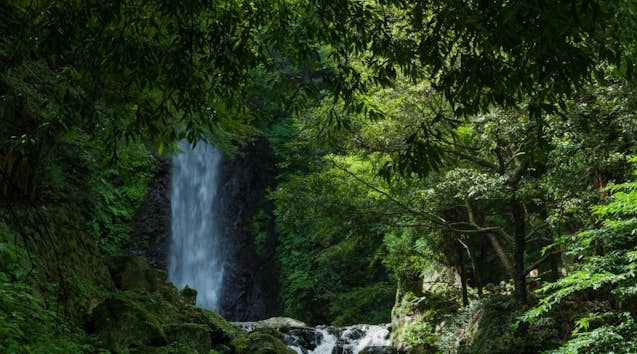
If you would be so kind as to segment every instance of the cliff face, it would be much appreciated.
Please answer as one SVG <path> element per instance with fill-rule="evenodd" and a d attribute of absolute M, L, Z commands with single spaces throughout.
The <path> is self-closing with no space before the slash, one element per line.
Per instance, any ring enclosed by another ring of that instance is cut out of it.
<path fill-rule="evenodd" d="M 274 251 L 276 244 L 273 225 L 267 225 L 266 254 L 260 254 L 256 251 L 254 230 L 250 226 L 251 221 L 259 210 L 271 210 L 271 204 L 266 200 L 265 191 L 274 184 L 273 171 L 274 163 L 267 145 L 261 141 L 245 149 L 242 158 L 226 159 L 221 164 L 221 182 L 218 194 L 221 199 L 220 217 L 224 222 L 224 232 L 228 253 L 224 276 L 221 303 L 222 315 L 232 320 L 241 321 L 267 318 L 277 315 L 279 311 L 278 279 Z"/>
<path fill-rule="evenodd" d="M 134 218 L 132 232 L 129 246 L 129 250 L 134 254 L 144 257 L 153 267 L 166 271 L 167 267 L 168 255 L 170 243 L 170 217 L 171 213 L 170 204 L 170 160 L 163 160 L 160 168 L 149 185 L 149 189 Z"/>
<path fill-rule="evenodd" d="M 273 224 L 265 225 L 265 252 L 257 252 L 255 245 L 255 235 L 250 225 L 253 218 L 259 210 L 270 211 L 272 206 L 266 199 L 265 190 L 274 184 L 274 162 L 266 142 L 257 142 L 245 148 L 242 155 L 232 159 L 224 158 L 220 165 L 217 216 L 222 222 L 222 234 L 226 259 L 223 274 L 223 285 L 220 302 L 221 314 L 230 320 L 241 321 L 262 319 L 276 315 L 280 312 L 277 271 L 277 266 L 274 254 L 276 241 Z M 133 232 L 130 244 L 130 252 L 144 257 L 156 268 L 166 270 L 170 245 L 170 162 L 166 161 L 155 177 L 133 223 Z"/>

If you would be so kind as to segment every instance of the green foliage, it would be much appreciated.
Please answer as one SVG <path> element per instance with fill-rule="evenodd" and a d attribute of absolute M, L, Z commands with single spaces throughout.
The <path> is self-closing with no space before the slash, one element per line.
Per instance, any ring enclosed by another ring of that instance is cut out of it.
<path fill-rule="evenodd" d="M 258 256 L 266 258 L 267 257 L 273 257 L 274 250 L 272 244 L 272 237 L 270 230 L 271 217 L 264 209 L 260 209 L 253 217 L 250 223 L 250 231 L 253 236 L 253 240 L 256 252 Z"/>
<path fill-rule="evenodd" d="M 406 291 L 395 305 L 392 311 L 393 321 L 400 325 L 393 329 L 391 334 L 392 342 L 401 349 L 411 353 L 423 353 L 438 352 L 439 348 L 441 332 L 440 331 L 440 324 L 450 320 L 455 316 L 458 305 L 454 302 L 447 299 L 443 296 L 434 292 L 427 292 L 418 297 L 412 291 Z"/>
<path fill-rule="evenodd" d="M 394 304 L 395 285 L 391 283 L 382 283 L 378 282 L 366 287 L 356 288 L 333 295 L 333 299 L 330 299 L 330 313 L 335 316 L 331 323 L 336 326 L 342 326 L 357 323 L 383 323 L 388 322 L 389 318 L 387 311 Z"/>
<path fill-rule="evenodd" d="M 27 255 L 23 248 L 16 248 L 3 237 L 0 241 L 0 339 L 0 350 L 4 353 L 45 353 L 94 352 L 95 349 L 88 338 L 71 323 L 56 308 L 51 306 L 40 290 L 29 282 L 28 275 L 25 269 L 25 265 L 20 262 Z"/>
<path fill-rule="evenodd" d="M 157 161 L 146 151 L 145 147 L 138 145 L 134 145 L 124 148 L 120 148 L 118 153 L 119 159 L 117 164 L 106 166 L 94 172 L 90 178 L 90 186 L 95 189 L 92 193 L 93 198 L 89 205 L 90 228 L 96 237 L 99 248 L 106 255 L 121 254 L 130 238 L 131 224 L 136 211 L 147 191 L 148 185 L 158 167 Z"/>
<path fill-rule="evenodd" d="M 348 323 L 386 320 L 392 296 L 391 276 L 406 284 L 430 274 L 436 262 L 464 270 L 463 284 L 476 287 L 513 276 L 518 297 L 525 301 L 527 267 L 540 269 L 539 283 L 557 275 L 560 264 L 569 272 L 565 277 L 544 287 L 545 296 L 528 315 L 550 340 L 534 344 L 514 339 L 509 325 L 518 310 L 509 298 L 486 299 L 470 309 L 462 325 L 476 341 L 462 347 L 468 351 L 540 350 L 555 344 L 549 311 L 567 301 L 592 302 L 591 315 L 579 316 L 572 339 L 561 348 L 567 352 L 633 348 L 635 306 L 635 184 L 626 183 L 626 156 L 635 153 L 637 125 L 633 66 L 637 13 L 634 0 L 533 2 L 518 0 L 496 4 L 476 0 L 398 1 L 363 0 L 345 1 L 206 1 L 126 0 L 117 2 L 17 0 L 0 4 L 0 178 L 1 216 L 20 251 L 0 242 L 4 310 L 19 309 L 0 326 L 15 339 L 11 346 L 30 343 L 22 323 L 28 313 L 53 323 L 49 297 L 58 299 L 70 319 L 77 320 L 112 287 L 99 254 L 120 254 L 130 232 L 130 222 L 157 167 L 152 155 L 163 155 L 177 140 L 208 140 L 231 152 L 263 131 L 279 163 L 279 184 L 271 194 L 276 211 L 258 213 L 251 225 L 259 255 L 279 258 L 284 312 L 310 322 Z M 435 345 L 433 314 L 426 310 L 408 333 L 414 344 Z M 159 311 L 175 311 L 168 300 L 134 299 Z M 272 221 L 281 241 L 273 255 Z M 612 202 L 588 210 L 611 193 Z M 243 350 L 255 349 L 242 337 Z M 34 327 L 34 341 L 45 330 Z M 271 347 L 282 344 L 264 336 Z M 471 321 L 487 318 L 483 326 Z"/>
<path fill-rule="evenodd" d="M 610 348 L 616 348 L 621 352 L 630 352 L 635 346 L 634 303 L 637 286 L 635 271 L 637 267 L 637 251 L 634 236 L 637 232 L 637 182 L 627 182 L 609 186 L 607 190 L 612 192 L 610 202 L 593 207 L 593 214 L 600 222 L 590 229 L 574 235 L 568 235 L 560 240 L 569 254 L 576 259 L 572 270 L 564 278 L 544 286 L 541 290 L 545 295 L 538 304 L 524 315 L 523 319 L 533 321 L 550 312 L 555 306 L 569 299 L 585 296 L 599 303 L 601 307 L 610 306 L 611 311 L 593 311 L 577 320 L 573 336 L 559 351 L 566 353 L 593 352 L 605 352 Z"/>
<path fill-rule="evenodd" d="M 569 354 L 578 353 L 634 353 L 637 349 L 637 344 L 634 339 L 637 332 L 637 327 L 632 316 L 628 313 L 606 313 L 604 314 L 593 314 L 580 318 L 577 322 L 577 327 L 573 334 L 573 337 L 562 346 L 551 353 Z M 590 329 L 591 322 L 605 323 L 604 325 Z"/>
<path fill-rule="evenodd" d="M 535 353 L 540 352 L 545 348 L 551 348 L 560 342 L 560 330 L 559 323 L 556 319 L 548 318 L 542 322 L 528 328 L 522 329 L 516 326 L 516 318 L 523 310 L 519 303 L 511 296 L 495 295 L 472 303 L 470 307 L 462 308 L 452 320 L 445 324 L 438 342 L 441 352 L 468 353 Z"/>
<path fill-rule="evenodd" d="M 293 174 L 272 193 L 276 207 L 275 213 L 278 230 L 281 234 L 277 257 L 281 263 L 281 289 L 285 314 L 308 322 L 319 323 L 347 324 L 387 319 L 393 298 L 393 291 L 387 283 L 389 277 L 376 258 L 382 247 L 383 226 L 376 219 L 382 216 L 381 205 L 383 201 L 381 196 L 371 192 L 341 169 L 335 167 L 322 171 Z M 369 166 L 356 159 L 343 158 L 343 162 L 358 172 L 369 171 Z M 357 296 L 365 293 L 365 301 Z"/>

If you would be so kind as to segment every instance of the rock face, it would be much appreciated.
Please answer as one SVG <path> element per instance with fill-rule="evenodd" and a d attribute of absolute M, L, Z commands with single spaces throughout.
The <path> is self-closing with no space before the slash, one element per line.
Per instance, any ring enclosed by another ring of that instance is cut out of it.
<path fill-rule="evenodd" d="M 87 331 L 95 336 L 100 347 L 115 353 L 204 353 L 239 354 L 289 354 L 294 352 L 286 346 L 281 333 L 261 332 L 248 334 L 224 320 L 218 314 L 195 307 L 189 299 L 183 297 L 173 285 L 166 281 L 165 272 L 150 267 L 142 258 L 135 256 L 110 257 L 107 261 L 108 267 L 117 289 L 91 310 L 87 325 Z"/>
<path fill-rule="evenodd" d="M 258 253 L 255 244 L 255 236 L 251 230 L 250 223 L 259 210 L 271 211 L 271 205 L 265 196 L 266 189 L 274 184 L 274 161 L 266 141 L 258 141 L 244 149 L 241 155 L 233 159 L 225 158 L 221 161 L 218 191 L 219 216 L 223 221 L 223 235 L 226 254 L 220 298 L 220 313 L 226 318 L 236 321 L 244 321 L 272 317 L 280 312 L 278 289 L 277 267 L 273 259 L 276 242 L 273 224 L 265 225 L 267 237 L 264 243 L 266 254 Z M 146 258 L 153 267 L 166 270 L 170 245 L 170 217 L 171 213 L 170 200 L 170 161 L 164 161 L 161 168 L 151 183 L 149 190 L 137 213 L 133 223 L 133 231 L 129 248 L 132 253 Z"/>
<path fill-rule="evenodd" d="M 274 225 L 266 225 L 268 237 L 265 247 L 270 254 L 258 254 L 255 245 L 255 236 L 249 227 L 253 217 L 261 209 L 271 209 L 270 203 L 266 200 L 265 193 L 266 189 L 274 184 L 273 171 L 274 162 L 266 142 L 258 142 L 244 150 L 244 156 L 233 159 L 224 159 L 221 164 L 220 189 L 218 193 L 221 199 L 221 218 L 225 220 L 224 231 L 228 253 L 224 270 L 223 286 L 220 301 L 221 315 L 235 321 L 245 321 L 271 317 L 279 313 L 277 271 L 273 256 L 276 243 Z"/>
<path fill-rule="evenodd" d="M 170 197 L 170 160 L 163 160 L 161 164 L 160 168 L 151 182 L 149 188 L 148 192 L 137 211 L 133 221 L 131 237 L 128 248 L 134 254 L 144 257 L 153 267 L 166 271 L 167 267 L 168 253 L 170 245 L 170 217 L 171 213 L 169 195 Z"/>

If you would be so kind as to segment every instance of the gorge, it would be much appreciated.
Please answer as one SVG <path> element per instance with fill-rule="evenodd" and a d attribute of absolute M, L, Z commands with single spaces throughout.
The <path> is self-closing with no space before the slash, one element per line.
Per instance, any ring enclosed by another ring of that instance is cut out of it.
<path fill-rule="evenodd" d="M 172 157 L 170 175 L 170 241 L 167 264 L 169 280 L 179 288 L 189 287 L 197 291 L 196 305 L 235 318 L 257 320 L 265 313 L 254 312 L 251 308 L 268 299 L 252 299 L 250 303 L 240 304 L 245 307 L 243 314 L 249 314 L 254 318 L 246 318 L 231 307 L 226 299 L 232 299 L 243 293 L 249 293 L 254 290 L 225 285 L 234 280 L 225 270 L 241 268 L 241 257 L 232 257 L 233 252 L 252 252 L 251 247 L 241 248 L 236 245 L 238 234 L 231 233 L 246 226 L 235 227 L 244 221 L 230 215 L 224 209 L 237 210 L 242 208 L 231 204 L 237 202 L 237 198 L 227 198 L 238 190 L 250 189 L 240 184 L 251 178 L 237 178 L 235 171 L 228 171 L 228 166 L 232 166 L 232 160 L 225 158 L 219 150 L 211 145 L 200 142 L 194 145 L 182 141 L 179 145 L 181 152 Z M 286 323 L 276 325 L 266 321 L 256 322 L 236 322 L 238 326 L 249 332 L 261 327 L 263 323 L 269 323 L 270 328 L 275 328 L 284 334 L 288 344 L 295 352 L 305 354 L 357 354 L 366 348 L 374 348 L 374 353 L 384 353 L 389 344 L 389 325 L 357 325 L 339 328 L 323 326 L 310 327 L 296 320 L 293 327 Z M 242 283 L 243 287 L 263 284 L 263 278 L 251 283 Z M 264 276 L 262 272 L 252 276 Z"/>

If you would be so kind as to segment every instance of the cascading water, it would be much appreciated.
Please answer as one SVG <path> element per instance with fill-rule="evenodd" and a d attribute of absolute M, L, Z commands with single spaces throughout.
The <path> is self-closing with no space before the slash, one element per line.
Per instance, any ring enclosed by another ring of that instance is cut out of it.
<path fill-rule="evenodd" d="M 390 332 L 390 324 L 372 325 L 362 324 L 345 327 L 333 327 L 325 326 L 309 327 L 302 322 L 284 317 L 275 317 L 266 320 L 251 322 L 235 322 L 233 323 L 248 333 L 263 328 L 273 328 L 283 333 L 288 347 L 298 354 L 358 354 L 362 352 L 378 354 L 387 354 L 395 352 L 391 349 Z"/>
<path fill-rule="evenodd" d="M 222 154 L 212 146 L 199 142 L 193 149 L 190 144 L 183 142 L 179 145 L 184 152 L 175 156 L 172 161 L 171 194 L 171 238 L 168 268 L 169 278 L 179 289 L 188 286 L 197 290 L 197 305 L 215 311 L 219 311 L 219 302 L 223 276 L 224 261 L 223 257 L 220 220 L 216 211 L 219 170 Z"/>
<path fill-rule="evenodd" d="M 355 325 L 342 328 L 337 328 L 321 326 L 314 328 L 310 327 L 302 328 L 296 328 L 279 329 L 284 331 L 289 347 L 299 354 L 357 354 L 366 349 L 369 350 L 374 349 L 373 353 L 389 353 L 388 349 L 391 344 L 389 337 L 389 325 Z"/>

